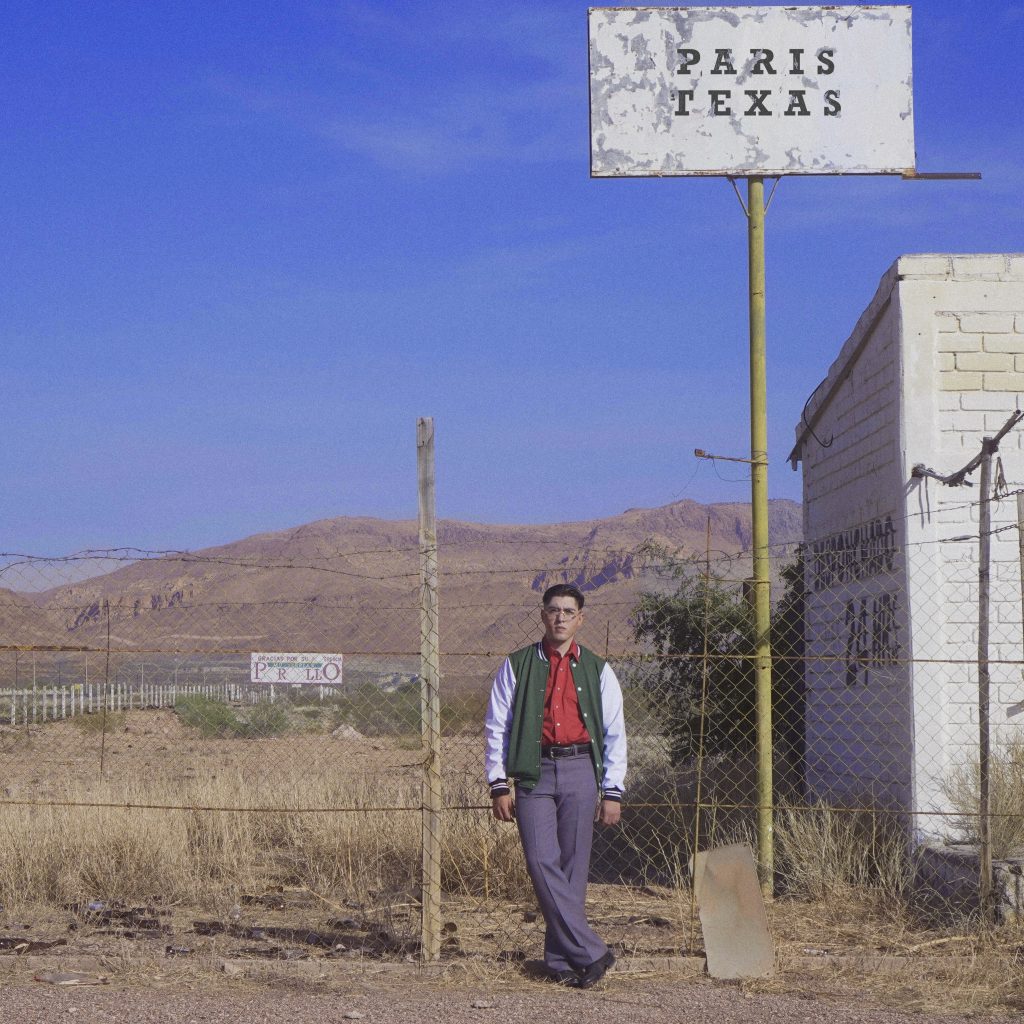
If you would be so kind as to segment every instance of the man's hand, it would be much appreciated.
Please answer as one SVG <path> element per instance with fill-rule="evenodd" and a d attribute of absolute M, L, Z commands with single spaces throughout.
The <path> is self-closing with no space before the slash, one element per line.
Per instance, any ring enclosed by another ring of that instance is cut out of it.
<path fill-rule="evenodd" d="M 613 826 L 619 823 L 621 812 L 621 801 L 602 799 L 599 804 L 595 816 L 595 821 L 606 827 Z"/>
<path fill-rule="evenodd" d="M 507 794 L 492 798 L 492 813 L 495 818 L 500 821 L 510 822 L 514 820 L 515 816 L 514 800 L 511 794 Z"/>

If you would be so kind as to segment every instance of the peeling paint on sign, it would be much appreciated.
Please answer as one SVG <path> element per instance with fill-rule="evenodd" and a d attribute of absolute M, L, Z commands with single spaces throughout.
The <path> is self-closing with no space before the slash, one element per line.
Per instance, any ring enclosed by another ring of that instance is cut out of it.
<path fill-rule="evenodd" d="M 686 175 L 906 173 L 914 169 L 911 43 L 911 15 L 909 6 L 848 6 L 840 7 L 792 7 L 591 8 L 590 13 L 591 174 L 596 177 Z"/>

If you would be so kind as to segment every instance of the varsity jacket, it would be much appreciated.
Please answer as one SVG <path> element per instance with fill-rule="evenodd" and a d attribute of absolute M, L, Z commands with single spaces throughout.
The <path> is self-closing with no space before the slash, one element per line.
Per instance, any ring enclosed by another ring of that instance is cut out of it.
<path fill-rule="evenodd" d="M 523 788 L 531 789 L 539 782 L 544 704 L 549 667 L 542 641 L 509 654 L 494 680 L 485 722 L 485 765 L 492 796 L 508 793 L 510 776 Z M 579 646 L 580 656 L 570 664 L 584 724 L 591 738 L 591 753 L 598 784 L 605 799 L 622 799 L 627 753 L 620 684 L 610 665 L 587 648 Z"/>

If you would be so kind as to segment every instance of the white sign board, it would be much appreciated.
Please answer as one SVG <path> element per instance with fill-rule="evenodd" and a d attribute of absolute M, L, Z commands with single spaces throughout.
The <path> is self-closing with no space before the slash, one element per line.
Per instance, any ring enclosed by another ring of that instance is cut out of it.
<path fill-rule="evenodd" d="M 251 653 L 251 683 L 304 684 L 341 684 L 343 656 L 339 654 L 307 653 Z"/>
<path fill-rule="evenodd" d="M 909 6 L 848 6 L 840 7 L 770 7 L 594 8 L 590 9 L 591 175 L 597 177 L 696 175 L 760 175 L 870 173 L 904 174 L 914 169 L 911 43 L 911 15 Z"/>

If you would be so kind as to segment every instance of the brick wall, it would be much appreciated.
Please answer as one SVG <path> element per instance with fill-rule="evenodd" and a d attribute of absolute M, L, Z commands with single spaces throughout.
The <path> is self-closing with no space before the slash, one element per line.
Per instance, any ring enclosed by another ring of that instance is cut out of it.
<path fill-rule="evenodd" d="M 903 590 L 903 497 L 899 477 L 901 360 L 898 309 L 892 301 L 896 278 L 889 274 L 848 341 L 809 410 L 818 440 L 803 444 L 804 532 L 808 547 L 806 750 L 810 794 L 845 801 L 870 799 L 887 804 L 905 802 L 910 782 L 907 758 L 899 753 L 910 743 L 906 669 L 891 653 L 869 657 L 876 628 L 886 624 L 889 641 L 898 643 L 906 615 L 899 598 Z M 823 574 L 819 569 L 838 556 L 842 570 Z"/>
<path fill-rule="evenodd" d="M 930 320 L 933 346 L 932 388 L 936 410 L 935 467 L 945 474 L 960 467 L 979 452 L 983 437 L 995 435 L 1018 406 L 1024 387 L 1024 258 L 1005 256 L 949 257 L 947 265 L 933 273 L 934 288 L 926 294 L 932 309 L 915 309 L 917 317 Z M 918 597 L 914 611 L 917 656 L 947 661 L 941 670 L 929 673 L 928 688 L 934 707 L 942 707 L 944 720 L 928 747 L 916 751 L 921 764 L 918 800 L 921 809 L 948 810 L 942 782 L 956 765 L 976 762 L 978 746 L 978 540 L 980 516 L 980 472 L 973 473 L 974 488 L 949 488 L 930 480 L 921 484 L 933 516 L 918 516 L 915 525 L 921 545 L 932 544 L 939 588 Z M 1018 727 L 1007 711 L 1024 697 L 1020 660 L 1023 635 L 1020 554 L 1015 497 L 991 503 L 992 545 L 990 628 L 993 739 L 996 745 Z M 999 459 L 1009 490 L 1024 485 L 1024 432 L 1018 427 L 1001 442 Z"/>
<path fill-rule="evenodd" d="M 808 653 L 832 660 L 809 663 L 807 732 L 810 788 L 815 794 L 884 800 L 917 812 L 923 832 L 943 832 L 948 804 L 942 786 L 954 764 L 977 758 L 978 488 L 949 488 L 931 479 L 914 479 L 912 468 L 919 462 L 945 475 L 961 467 L 979 451 L 983 436 L 994 434 L 1018 405 L 1024 386 L 1024 256 L 903 256 L 884 275 L 877 292 L 808 407 L 816 438 L 799 424 L 797 454 L 803 463 L 805 535 L 810 545 L 883 517 L 892 517 L 894 554 L 884 571 L 818 588 L 808 605 Z M 993 536 L 992 659 L 1020 662 L 1024 632 L 1015 498 L 992 505 L 994 527 L 1012 527 Z M 898 657 L 849 671 L 851 604 L 859 615 L 867 605 L 869 629 L 880 624 L 874 609 L 884 600 L 881 626 L 895 629 Z M 1024 699 L 1021 664 L 993 665 L 993 727 L 998 737 L 1016 728 L 1011 707 Z M 1009 488 L 1024 485 L 1024 430 L 1016 429 L 1003 443 L 999 452 Z"/>

